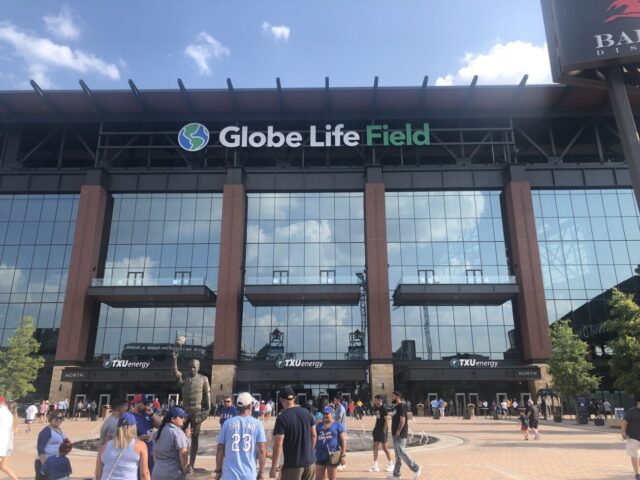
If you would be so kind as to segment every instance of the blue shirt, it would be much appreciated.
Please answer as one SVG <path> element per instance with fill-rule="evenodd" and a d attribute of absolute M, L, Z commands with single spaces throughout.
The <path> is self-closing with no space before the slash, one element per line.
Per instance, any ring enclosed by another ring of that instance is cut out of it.
<path fill-rule="evenodd" d="M 41 473 L 46 476 L 47 480 L 56 480 L 66 478 L 72 473 L 71 465 L 69 459 L 65 456 L 59 456 L 57 455 L 48 457 L 41 469 Z"/>
<path fill-rule="evenodd" d="M 340 434 L 345 432 L 344 425 L 334 421 L 327 429 L 322 423 L 316 426 L 317 432 L 317 439 L 315 451 L 316 455 L 316 460 L 321 462 L 329 460 L 329 452 L 334 452 L 339 450 L 340 443 L 339 438 Z"/>
<path fill-rule="evenodd" d="M 134 412 L 133 414 L 136 418 L 137 436 L 139 437 L 148 433 L 153 429 L 152 415 L 145 412 L 141 413 Z M 146 441 L 147 448 L 148 452 L 148 460 L 149 470 L 152 471 L 154 464 L 152 452 L 153 448 L 153 443 L 150 441 Z"/>
<path fill-rule="evenodd" d="M 266 443 L 266 436 L 262 422 L 250 416 L 236 416 L 226 420 L 223 425 L 218 436 L 217 443 L 224 445 L 224 460 L 221 480 L 238 480 L 253 479 L 257 478 L 256 460 L 258 456 L 257 443 Z"/>
<path fill-rule="evenodd" d="M 335 421 L 336 421 L 341 424 L 342 424 L 346 431 L 346 411 L 345 407 L 341 404 L 338 404 L 338 405 L 335 410 L 334 417 Z"/>
<path fill-rule="evenodd" d="M 229 419 L 238 415 L 238 410 L 236 406 L 234 405 L 229 406 L 231 407 L 223 407 L 220 413 L 220 426 L 224 425 L 225 421 Z"/>

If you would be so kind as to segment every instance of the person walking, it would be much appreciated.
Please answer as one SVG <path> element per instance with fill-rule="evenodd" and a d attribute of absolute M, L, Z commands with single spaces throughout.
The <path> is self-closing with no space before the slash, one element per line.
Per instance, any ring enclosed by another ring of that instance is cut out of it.
<path fill-rule="evenodd" d="M 621 425 L 621 433 L 622 437 L 626 442 L 626 454 L 631 458 L 631 462 L 635 475 L 635 480 L 640 480 L 639 466 L 639 462 L 638 458 L 640 453 L 640 396 L 636 396 L 636 406 L 631 408 L 626 411 Z"/>
<path fill-rule="evenodd" d="M 30 404 L 25 411 L 25 413 L 26 433 L 29 433 L 31 430 L 31 425 L 35 420 L 38 413 L 38 406 L 37 408 L 34 404 Z"/>
<path fill-rule="evenodd" d="M 444 400 L 440 397 L 438 401 L 438 408 L 440 416 L 440 417 L 444 417 L 445 415 L 445 404 Z"/>
<path fill-rule="evenodd" d="M 346 433 L 346 425 L 347 411 L 344 406 L 340 401 L 339 397 L 335 396 L 333 401 L 334 411 L 335 411 L 334 415 L 335 419 L 338 423 L 342 424 Z"/>
<path fill-rule="evenodd" d="M 9 459 L 13 451 L 14 435 L 17 427 L 17 423 L 14 416 L 10 411 L 4 396 L 0 396 L 0 470 L 12 480 L 18 480 L 18 478 L 9 466 Z"/>
<path fill-rule="evenodd" d="M 314 449 L 316 444 L 317 434 L 312 416 L 309 411 L 295 404 L 295 392 L 290 388 L 284 388 L 279 393 L 283 410 L 281 414 L 277 417 L 273 433 L 273 444 L 272 465 L 270 471 L 270 478 L 276 478 L 280 455 L 284 453 L 284 461 L 281 480 L 315 480 L 315 456 Z"/>
<path fill-rule="evenodd" d="M 48 401 L 43 400 L 40 405 L 39 408 L 39 423 L 44 423 L 49 409 L 49 405 Z"/>
<path fill-rule="evenodd" d="M 36 480 L 45 480 L 45 477 L 41 473 L 43 465 L 48 457 L 58 455 L 60 447 L 66 437 L 61 428 L 61 424 L 65 419 L 65 415 L 58 410 L 53 412 L 49 417 L 49 425 L 45 426 L 40 432 L 37 439 L 37 457 L 35 461 L 35 476 Z"/>
<path fill-rule="evenodd" d="M 108 441 L 114 438 L 117 427 L 119 417 L 128 411 L 128 404 L 126 400 L 115 400 L 112 405 L 113 408 L 111 413 L 104 421 L 100 430 L 100 446 L 104 445 Z"/>
<path fill-rule="evenodd" d="M 72 442 L 66 437 L 60 445 L 59 450 L 57 455 L 48 457 L 43 466 L 41 472 L 47 480 L 69 480 L 69 478 L 72 473 L 72 468 L 69 460 L 67 456 L 72 450 Z"/>
<path fill-rule="evenodd" d="M 342 424 L 335 422 L 333 416 L 334 410 L 330 405 L 323 409 L 323 417 L 322 422 L 316 425 L 317 440 L 315 448 L 316 462 L 316 478 L 321 479 L 325 478 L 325 472 L 329 480 L 336 480 L 338 464 L 345 465 L 346 449 L 346 434 Z"/>
<path fill-rule="evenodd" d="M 142 480 L 151 480 L 147 455 L 148 451 L 146 443 L 137 438 L 137 417 L 131 413 L 124 413 L 118 420 L 118 427 L 114 438 L 101 447 L 97 455 L 95 472 L 97 480 L 134 480 L 138 478 Z"/>
<path fill-rule="evenodd" d="M 418 480 L 423 469 L 410 458 L 406 451 L 406 443 L 408 435 L 408 423 L 407 408 L 404 402 L 402 393 L 395 390 L 392 394 L 392 402 L 395 408 L 392 419 L 392 434 L 395 457 L 395 464 L 393 473 L 388 478 L 400 478 L 400 472 L 402 465 L 403 460 L 413 473 L 413 480 Z"/>
<path fill-rule="evenodd" d="M 528 408 L 528 412 L 529 428 L 535 434 L 534 439 L 538 440 L 541 436 L 539 432 L 539 419 L 540 413 L 537 405 L 530 399 L 527 403 Z"/>
<path fill-rule="evenodd" d="M 186 433 L 183 430 L 184 419 L 187 417 L 187 413 L 181 408 L 176 406 L 171 408 L 164 417 L 161 425 L 153 437 L 154 446 L 153 450 L 154 460 L 154 468 L 151 476 L 152 480 L 184 480 L 185 474 L 189 472 L 189 451 L 190 443 Z"/>
<path fill-rule="evenodd" d="M 607 398 L 603 403 L 603 408 L 604 412 L 603 413 L 606 419 L 610 416 L 612 415 L 613 410 L 610 402 L 609 402 Z"/>
<path fill-rule="evenodd" d="M 252 405 L 255 401 L 250 393 L 244 392 L 239 394 L 236 402 L 239 414 L 227 420 L 222 427 L 217 439 L 216 463 L 215 476 L 216 480 L 226 480 L 263 479 L 266 460 L 266 436 L 263 424 L 259 419 L 255 419 L 251 414 Z M 256 458 L 258 458 L 258 467 L 256 470 Z"/>
<path fill-rule="evenodd" d="M 236 406 L 232 404 L 232 399 L 229 395 L 224 398 L 224 405 L 220 411 L 220 423 L 221 429 L 224 424 L 226 420 L 235 416 L 238 415 L 238 410 Z"/>
<path fill-rule="evenodd" d="M 382 447 L 389 464 L 385 471 L 392 472 L 394 467 L 387 444 L 388 426 L 388 412 L 383 403 L 383 395 L 376 395 L 374 399 L 374 409 L 376 420 L 372 433 L 373 439 L 373 456 L 374 464 L 369 468 L 369 472 L 379 472 L 378 457 L 379 448 Z"/>
<path fill-rule="evenodd" d="M 518 419 L 520 423 L 520 430 L 523 434 L 524 440 L 529 440 L 529 417 L 525 411 L 525 410 L 521 408 L 519 412 Z"/>

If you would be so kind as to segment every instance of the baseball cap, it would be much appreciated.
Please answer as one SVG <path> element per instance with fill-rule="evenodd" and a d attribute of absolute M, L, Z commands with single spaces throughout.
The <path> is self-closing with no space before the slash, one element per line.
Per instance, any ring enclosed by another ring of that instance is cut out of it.
<path fill-rule="evenodd" d="M 178 406 L 173 406 L 175 407 L 170 408 L 167 413 L 166 417 L 172 418 L 177 417 L 186 418 L 188 415 L 182 408 Z"/>
<path fill-rule="evenodd" d="M 251 406 L 255 401 L 255 400 L 252 395 L 248 392 L 243 392 L 238 395 L 238 397 L 236 401 L 236 405 L 240 407 L 244 407 Z"/>
<path fill-rule="evenodd" d="M 334 409 L 330 406 L 326 406 L 325 408 L 324 406 L 323 413 L 326 414 L 332 414 L 334 413 Z"/>
<path fill-rule="evenodd" d="M 133 400 L 134 404 L 137 403 L 142 403 L 146 404 L 148 403 L 152 403 L 153 401 L 150 397 L 145 394 L 143 394 L 139 393 L 135 395 Z"/>
<path fill-rule="evenodd" d="M 136 423 L 136 417 L 131 413 L 124 413 L 119 417 L 117 425 L 119 427 L 135 425 Z"/>
<path fill-rule="evenodd" d="M 285 399 L 289 400 L 293 400 L 295 397 L 295 393 L 293 389 L 289 387 L 283 388 L 285 389 L 280 390 L 279 397 Z"/>

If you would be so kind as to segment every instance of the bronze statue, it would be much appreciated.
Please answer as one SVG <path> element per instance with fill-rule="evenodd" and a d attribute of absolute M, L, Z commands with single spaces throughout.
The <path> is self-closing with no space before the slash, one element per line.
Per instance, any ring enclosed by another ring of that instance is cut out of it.
<path fill-rule="evenodd" d="M 199 374 L 200 362 L 195 359 L 191 360 L 190 365 L 189 378 L 183 379 L 182 373 L 178 370 L 177 363 L 178 352 L 174 351 L 171 356 L 172 358 L 172 373 L 178 384 L 182 389 L 182 407 L 188 415 L 183 427 L 185 430 L 190 424 L 191 428 L 191 441 L 190 452 L 189 471 L 193 472 L 196 458 L 198 451 L 199 436 L 201 424 L 209 416 L 210 408 L 210 387 L 208 378 L 204 375 Z"/>

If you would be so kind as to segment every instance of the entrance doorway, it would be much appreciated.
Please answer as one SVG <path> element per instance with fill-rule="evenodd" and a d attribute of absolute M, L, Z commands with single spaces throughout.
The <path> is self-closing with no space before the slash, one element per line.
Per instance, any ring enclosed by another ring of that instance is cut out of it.
<path fill-rule="evenodd" d="M 427 398 L 427 405 L 425 405 L 425 410 L 429 412 L 430 412 L 431 415 L 435 415 L 435 413 L 433 410 L 431 406 L 432 401 L 438 399 L 438 394 L 436 393 L 428 393 Z"/>
<path fill-rule="evenodd" d="M 78 404 L 80 401 L 83 406 L 86 401 L 86 397 L 87 398 L 85 394 L 76 394 L 75 397 L 73 405 L 73 412 L 74 416 L 82 416 L 83 407 L 82 406 L 79 408 Z"/>
<path fill-rule="evenodd" d="M 170 408 L 174 406 L 179 405 L 179 399 L 180 395 L 176 393 L 172 394 L 169 394 L 168 397 L 168 405 Z"/>
<path fill-rule="evenodd" d="M 521 393 L 521 406 L 526 407 L 526 406 L 528 402 L 531 398 L 531 394 L 529 393 Z"/>
<path fill-rule="evenodd" d="M 455 414 L 459 416 L 463 416 L 466 408 L 466 395 L 463 393 L 456 393 L 455 396 Z"/>
<path fill-rule="evenodd" d="M 102 412 L 105 405 L 110 405 L 110 401 L 111 395 L 109 394 L 101 394 L 99 395 L 98 408 L 98 413 L 101 417 L 103 416 Z"/>
<path fill-rule="evenodd" d="M 497 393 L 496 396 L 497 402 L 499 406 L 504 400 L 506 403 L 507 398 L 508 398 L 506 393 Z"/>

